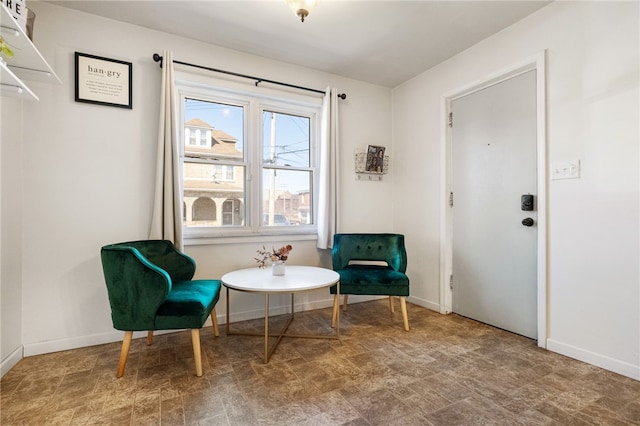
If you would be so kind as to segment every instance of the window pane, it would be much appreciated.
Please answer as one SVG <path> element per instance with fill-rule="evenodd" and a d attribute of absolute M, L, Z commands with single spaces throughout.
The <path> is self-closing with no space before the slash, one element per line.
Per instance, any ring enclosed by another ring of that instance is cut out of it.
<path fill-rule="evenodd" d="M 263 192 L 262 225 L 271 226 L 279 226 L 303 224 L 311 224 L 313 220 L 313 209 L 310 200 L 312 199 L 310 190 L 312 174 L 308 171 L 296 171 L 269 169 L 263 169 Z"/>
<path fill-rule="evenodd" d="M 184 191 L 184 227 L 191 227 L 205 226 L 210 227 L 235 226 L 243 226 L 245 222 L 245 183 L 244 174 L 245 166 L 215 165 L 189 162 L 185 162 L 183 167 Z M 234 179 L 226 179 L 231 175 Z"/>
<path fill-rule="evenodd" d="M 267 111 L 263 111 L 263 163 L 266 165 L 290 166 L 297 167 L 310 167 L 310 118 Z"/>
<path fill-rule="evenodd" d="M 244 108 L 240 106 L 192 99 L 185 99 L 184 112 L 185 156 L 192 157 L 215 158 L 221 158 L 239 161 L 243 161 L 244 156 L 243 152 L 244 142 L 243 136 L 244 122 Z"/>
<path fill-rule="evenodd" d="M 182 112 L 181 154 L 184 226 L 185 238 L 244 236 L 264 234 L 272 235 L 274 231 L 295 234 L 314 232 L 316 161 L 316 127 L 320 112 L 320 105 L 318 99 L 303 104 L 288 98 L 285 92 L 281 97 L 263 97 L 254 93 L 236 91 L 217 92 L 215 85 L 200 91 L 203 86 L 179 82 Z"/>

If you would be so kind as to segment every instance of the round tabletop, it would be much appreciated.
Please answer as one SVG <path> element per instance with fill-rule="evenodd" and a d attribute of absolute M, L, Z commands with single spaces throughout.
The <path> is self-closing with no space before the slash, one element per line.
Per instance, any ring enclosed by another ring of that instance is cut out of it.
<path fill-rule="evenodd" d="M 265 293 L 289 293 L 301 291 L 305 291 L 330 286 L 336 284 L 339 280 L 339 274 L 332 270 L 324 268 L 307 266 L 286 265 L 285 275 L 279 276 L 274 276 L 270 267 L 261 269 L 257 267 L 233 271 L 223 275 L 221 278 L 222 283 L 227 287 L 235 290 Z"/>

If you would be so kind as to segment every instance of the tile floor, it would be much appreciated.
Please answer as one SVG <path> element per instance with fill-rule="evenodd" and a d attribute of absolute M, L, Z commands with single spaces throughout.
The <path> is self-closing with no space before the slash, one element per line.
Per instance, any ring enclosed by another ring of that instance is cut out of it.
<path fill-rule="evenodd" d="M 342 320 L 342 341 L 284 338 L 267 365 L 262 363 L 263 340 L 258 337 L 226 336 L 223 324 L 220 337 L 215 339 L 210 326 L 202 331 L 204 376 L 196 378 L 189 332 L 158 335 L 153 346 L 146 346 L 143 339 L 134 340 L 124 378 L 115 379 L 120 343 L 114 343 L 25 358 L 1 379 L 1 425 L 9 425 L 363 425 L 640 425 L 640 382 L 537 348 L 533 341 L 454 315 L 442 315 L 409 303 L 410 332 L 403 332 L 400 310 L 390 315 L 387 299 L 350 305 Z M 330 308 L 298 313 L 291 330 L 329 332 Z M 239 329 L 262 331 L 261 319 L 233 324 Z M 272 323 L 272 331 L 283 318 L 277 317 Z"/>

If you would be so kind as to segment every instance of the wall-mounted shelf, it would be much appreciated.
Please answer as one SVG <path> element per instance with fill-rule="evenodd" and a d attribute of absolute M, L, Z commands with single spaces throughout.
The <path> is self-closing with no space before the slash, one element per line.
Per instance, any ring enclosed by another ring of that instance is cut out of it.
<path fill-rule="evenodd" d="M 361 153 L 355 153 L 355 169 L 356 179 L 358 180 L 383 181 L 383 175 L 387 174 L 389 169 L 389 156 L 385 155 L 383 165 L 383 172 L 376 172 L 366 171 L 367 154 L 363 152 Z"/>
<path fill-rule="evenodd" d="M 5 6 L 0 4 L 0 33 L 5 41 L 9 44 L 15 55 L 11 58 L 3 58 L 6 64 L 0 62 L 0 89 L 2 96 L 12 96 L 27 99 L 38 100 L 37 96 L 27 87 L 23 80 L 42 81 L 61 84 L 60 80 L 49 65 Z"/>
<path fill-rule="evenodd" d="M 38 100 L 38 98 L 7 66 L 0 58 L 0 93 L 4 96 L 18 97 L 18 98 L 30 100 Z"/>

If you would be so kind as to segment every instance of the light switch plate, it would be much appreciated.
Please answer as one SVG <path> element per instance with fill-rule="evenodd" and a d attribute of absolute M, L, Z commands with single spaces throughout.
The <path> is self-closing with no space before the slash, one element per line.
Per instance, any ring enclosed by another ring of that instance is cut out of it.
<path fill-rule="evenodd" d="M 551 170 L 551 180 L 568 179 L 573 179 L 580 178 L 580 160 L 574 160 L 572 161 L 553 163 Z"/>

